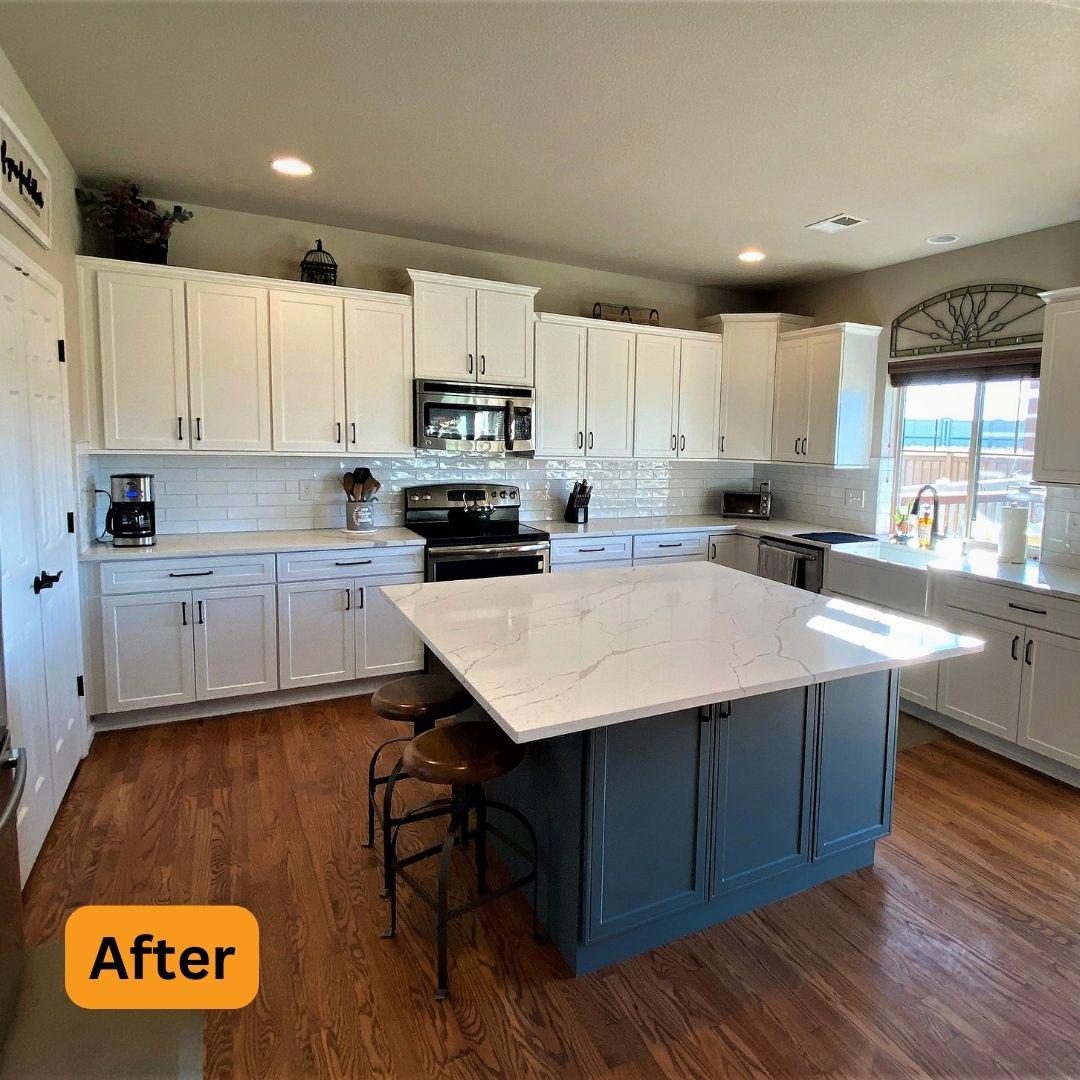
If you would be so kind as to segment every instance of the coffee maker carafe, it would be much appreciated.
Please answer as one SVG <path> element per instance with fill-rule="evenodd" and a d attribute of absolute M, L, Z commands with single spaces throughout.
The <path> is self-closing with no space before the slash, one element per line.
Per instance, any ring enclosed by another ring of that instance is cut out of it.
<path fill-rule="evenodd" d="M 112 535 L 114 547 L 150 546 L 156 543 L 156 535 L 153 474 L 126 473 L 110 475 L 110 503 L 105 522 L 105 530 Z"/>

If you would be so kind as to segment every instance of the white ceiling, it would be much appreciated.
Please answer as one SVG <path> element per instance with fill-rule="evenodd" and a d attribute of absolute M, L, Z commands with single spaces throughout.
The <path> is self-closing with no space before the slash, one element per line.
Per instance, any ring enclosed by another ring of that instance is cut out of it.
<path fill-rule="evenodd" d="M 1080 7 L 1066 3 L 438 4 L 284 3 L 3 3 L 0 42 L 80 174 L 90 179 L 130 177 L 152 192 L 181 200 L 689 282 L 753 286 L 840 274 L 931 254 L 924 237 L 949 230 L 970 244 L 1080 218 Z M 266 162 L 279 153 L 299 154 L 317 168 L 313 179 L 289 181 L 271 173 Z M 843 210 L 870 222 L 834 237 L 804 231 L 803 225 Z M 738 249 L 760 245 L 770 258 L 755 268 L 734 261 Z"/>

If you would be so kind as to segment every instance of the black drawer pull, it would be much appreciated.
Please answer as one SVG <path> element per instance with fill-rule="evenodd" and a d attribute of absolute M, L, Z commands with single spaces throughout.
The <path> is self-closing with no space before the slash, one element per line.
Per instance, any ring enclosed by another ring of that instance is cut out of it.
<path fill-rule="evenodd" d="M 374 560 L 370 559 L 366 559 L 364 560 L 340 561 L 335 561 L 335 566 L 343 567 L 345 566 L 368 565 Z"/>
<path fill-rule="evenodd" d="M 659 543 L 658 546 L 660 548 L 680 548 L 684 545 L 681 541 L 676 543 Z"/>
<path fill-rule="evenodd" d="M 168 576 L 171 578 L 184 578 L 210 576 L 214 574 L 214 570 L 207 570 L 205 571 L 181 572 L 169 572 Z"/>
<path fill-rule="evenodd" d="M 1047 610 L 1030 607 L 1020 604 L 1009 602 L 1008 606 L 1013 609 L 1044 616 L 1048 614 Z"/>
<path fill-rule="evenodd" d="M 581 548 L 577 549 L 579 553 L 593 553 L 604 552 L 607 548 L 603 546 L 595 547 Z"/>

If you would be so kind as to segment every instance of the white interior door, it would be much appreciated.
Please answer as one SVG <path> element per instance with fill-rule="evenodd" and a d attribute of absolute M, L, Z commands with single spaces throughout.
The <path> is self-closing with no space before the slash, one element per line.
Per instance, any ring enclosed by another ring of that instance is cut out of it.
<path fill-rule="evenodd" d="M 344 302 L 345 342 L 348 427 L 347 438 L 350 451 L 369 453 L 413 453 L 412 408 L 413 354 L 412 309 L 408 305 L 356 299 Z"/>
<path fill-rule="evenodd" d="M 345 449 L 345 377 L 343 304 L 339 298 L 282 290 L 270 290 L 270 337 L 273 390 L 273 447 L 278 450 L 319 452 Z"/>
<path fill-rule="evenodd" d="M 477 379 L 476 343 L 476 291 L 470 287 L 434 282 L 417 282 L 414 288 L 415 366 L 417 377 L 470 381 Z"/>
<path fill-rule="evenodd" d="M 101 602 L 106 701 L 109 712 L 187 703 L 195 700 L 195 675 L 192 595 L 188 592 L 162 592 L 102 597 Z"/>
<path fill-rule="evenodd" d="M 983 639 L 987 645 L 984 652 L 940 662 L 937 708 L 941 712 L 1013 743 L 1017 737 L 1024 631 L 1022 626 L 973 613 L 957 614 L 950 610 L 948 614 L 948 627 L 951 632 Z"/>
<path fill-rule="evenodd" d="M 774 322 L 736 322 L 725 323 L 723 338 L 722 386 L 720 416 L 720 458 L 766 462 L 771 459 L 773 396 L 778 328 Z"/>
<path fill-rule="evenodd" d="M 476 325 L 478 378 L 480 383 L 533 385 L 533 298 L 527 295 L 479 288 L 476 292 Z"/>
<path fill-rule="evenodd" d="M 676 458 L 679 426 L 679 387 L 680 381 L 679 338 L 638 334 L 636 349 L 633 437 L 633 452 L 635 457 Z"/>
<path fill-rule="evenodd" d="M 1080 767 L 1080 640 L 1029 628 L 1026 634 L 1019 726 L 1017 742 L 1021 745 L 1074 768 Z"/>
<path fill-rule="evenodd" d="M 537 439 L 537 453 L 549 456 L 578 456 L 584 454 L 585 438 L 586 383 L 586 327 L 539 321 L 536 325 Z"/>
<path fill-rule="evenodd" d="M 353 579 L 346 578 L 322 581 L 278 584 L 278 635 L 281 689 L 356 678 L 356 620 L 353 610 Z"/>
<path fill-rule="evenodd" d="M 587 328 L 586 452 L 592 457 L 628 458 L 633 456 L 636 334 L 628 331 Z"/>
<path fill-rule="evenodd" d="M 369 584 L 362 580 L 356 582 L 354 606 L 357 619 L 357 633 L 356 638 L 357 656 L 356 677 L 363 677 L 417 670 L 423 668 L 423 647 L 419 638 L 400 612 L 385 596 L 379 586 L 384 585 L 419 584 L 423 582 L 423 574 L 409 574 L 381 578 L 378 585 Z"/>
<path fill-rule="evenodd" d="M 679 435 L 678 452 L 680 458 L 701 459 L 717 459 L 719 450 L 719 417 L 721 394 L 721 346 L 719 342 L 689 338 L 681 340 L 679 407 Z"/>
<path fill-rule="evenodd" d="M 109 449 L 183 449 L 189 447 L 187 349 L 185 327 L 183 279 L 148 274 L 103 272 L 97 275 L 101 369 L 103 392 L 104 445 Z"/>
<path fill-rule="evenodd" d="M 805 338 L 782 340 L 778 343 L 773 426 L 773 460 L 797 462 L 805 460 L 801 453 L 802 439 L 807 436 L 807 386 L 808 382 L 807 343 Z"/>
<path fill-rule="evenodd" d="M 843 340 L 843 335 L 838 332 L 807 338 L 807 441 L 802 459 L 812 463 L 829 464 L 835 460 L 836 454 L 838 412 Z"/>
<path fill-rule="evenodd" d="M 53 791 L 42 624 L 39 598 L 33 593 L 32 583 L 39 570 L 35 521 L 36 513 L 23 301 L 23 276 L 6 263 L 0 261 L 0 611 L 3 619 L 2 642 L 6 681 L 6 700 L 12 745 L 26 750 L 28 770 L 25 792 L 16 817 L 23 881 L 33 865 L 53 818 L 56 802 Z"/>
<path fill-rule="evenodd" d="M 39 595 L 47 687 L 51 762 L 55 799 L 59 804 L 85 748 L 85 711 L 77 687 L 82 665 L 75 536 L 69 528 L 69 515 L 75 508 L 66 399 L 57 343 L 61 335 L 57 297 L 29 278 L 23 286 L 27 368 L 31 430 L 36 529 L 40 569 L 58 580 Z"/>
<path fill-rule="evenodd" d="M 190 281 L 186 282 L 192 448 L 199 450 L 230 451 L 259 451 L 271 449 L 271 414 L 269 325 L 269 301 L 267 289 L 215 282 Z"/>
<path fill-rule="evenodd" d="M 278 686 L 276 591 L 273 585 L 198 590 L 193 595 L 195 610 L 195 690 L 198 701 L 276 690 Z"/>

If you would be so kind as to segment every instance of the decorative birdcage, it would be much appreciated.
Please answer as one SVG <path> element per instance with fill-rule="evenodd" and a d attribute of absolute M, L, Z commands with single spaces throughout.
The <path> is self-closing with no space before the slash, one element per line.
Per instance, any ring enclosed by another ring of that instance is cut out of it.
<path fill-rule="evenodd" d="M 331 254 L 323 249 L 322 240 L 318 238 L 315 248 L 307 252 L 300 265 L 300 280 L 303 282 L 324 285 L 336 285 L 337 279 L 338 264 Z"/>

